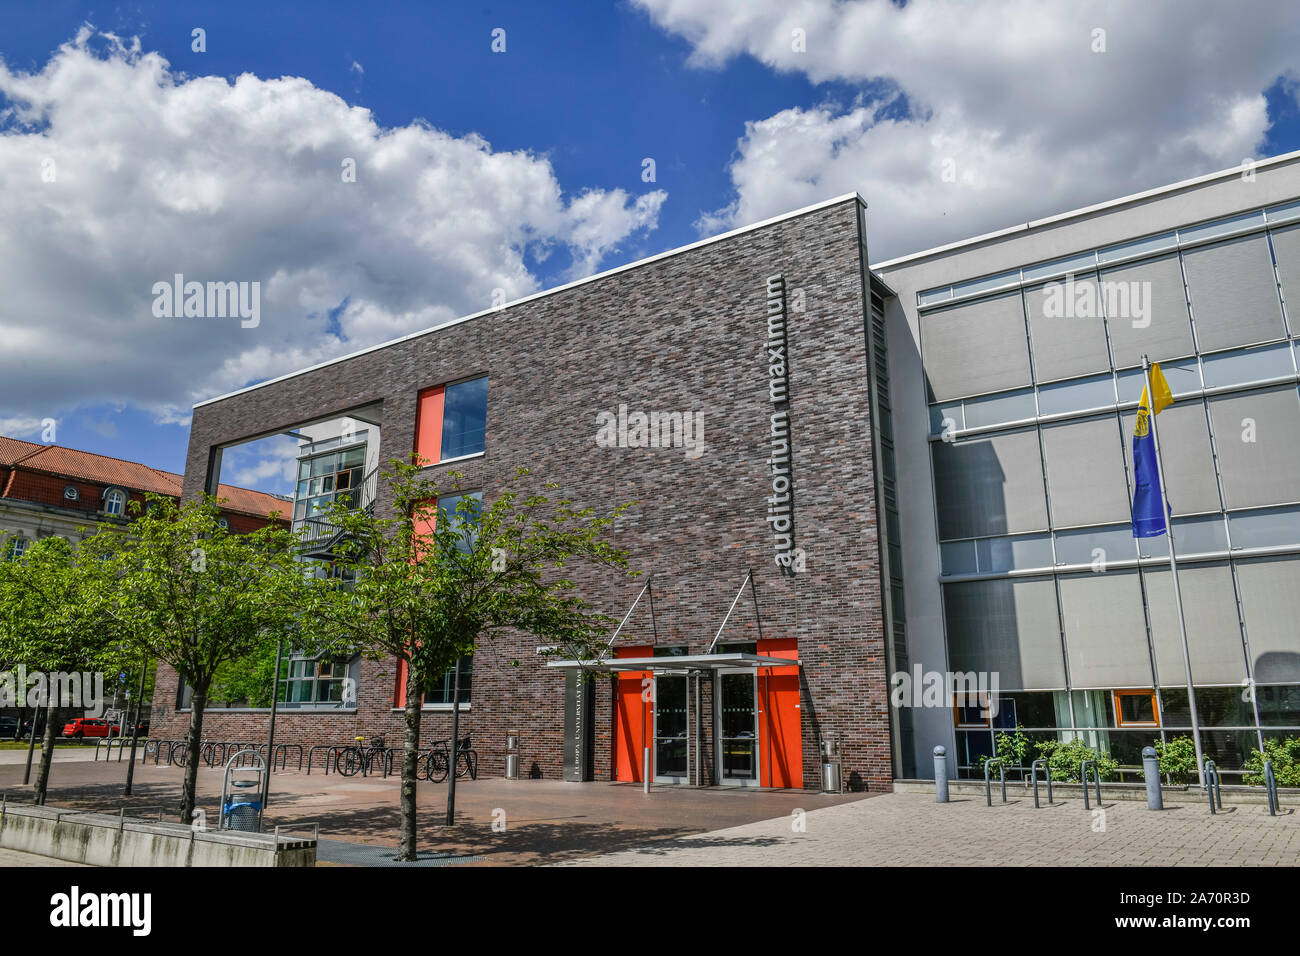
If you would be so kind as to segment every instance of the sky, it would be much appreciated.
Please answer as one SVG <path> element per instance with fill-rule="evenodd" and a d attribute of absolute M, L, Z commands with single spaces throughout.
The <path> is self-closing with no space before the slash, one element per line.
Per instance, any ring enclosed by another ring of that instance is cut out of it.
<path fill-rule="evenodd" d="M 1286 2 L 1023 0 L 636 0 L 530 3 L 83 3 L 49 1 L 0 5 L 0 434 L 62 444 L 181 472 L 194 402 L 856 189 L 868 200 L 869 258 L 884 259 L 1300 148 L 1300 12 Z M 171 316 L 157 285 L 193 281 L 258 284 L 257 308 L 240 317 Z M 283 492 L 285 447 L 240 455 L 222 479 Z"/>

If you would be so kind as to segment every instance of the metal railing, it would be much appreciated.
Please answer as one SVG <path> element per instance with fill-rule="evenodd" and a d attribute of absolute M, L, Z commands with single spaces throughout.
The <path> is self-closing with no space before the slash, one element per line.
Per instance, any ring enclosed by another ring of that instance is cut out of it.
<path fill-rule="evenodd" d="M 300 544 L 317 550 L 323 543 L 327 544 L 342 533 L 340 528 L 327 517 L 307 517 L 293 522 L 293 529 L 300 533 Z M 335 500 L 345 502 L 351 510 L 367 510 L 373 506 L 377 492 L 379 469 L 375 467 L 356 488 L 343 490 L 336 493 Z"/>

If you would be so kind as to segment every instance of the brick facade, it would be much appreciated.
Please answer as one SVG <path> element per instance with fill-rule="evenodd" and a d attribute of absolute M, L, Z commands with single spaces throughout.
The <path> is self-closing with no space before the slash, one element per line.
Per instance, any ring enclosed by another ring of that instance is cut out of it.
<path fill-rule="evenodd" d="M 819 786 L 818 742 L 831 737 L 841 742 L 846 784 L 888 790 L 893 779 L 881 591 L 857 204 L 848 200 L 650 261 L 195 408 L 184 485 L 186 495 L 204 490 L 212 448 L 382 401 L 381 461 L 410 456 L 420 389 L 485 373 L 490 376 L 486 455 L 429 470 L 462 472 L 466 489 L 483 489 L 487 500 L 518 467 L 527 466 L 537 481 L 556 480 L 560 494 L 602 511 L 624 500 L 638 503 L 614 534 L 637 570 L 654 575 L 655 628 L 644 600 L 618 639 L 621 646 L 655 644 L 687 645 L 692 654 L 704 653 L 751 568 L 764 638 L 797 637 L 800 658 L 804 785 Z M 563 751 L 563 674 L 540 665 L 533 636 L 518 634 L 481 645 L 475 655 L 472 709 L 461 718 L 487 774 L 503 773 L 505 735 L 520 734 L 520 773 L 559 777 Z M 767 516 L 769 416 L 766 279 L 777 272 L 786 282 L 796 545 L 808 556 L 806 573 L 786 574 L 775 563 Z M 280 713 L 277 738 L 307 744 L 387 734 L 391 744 L 401 743 L 402 716 L 394 710 L 394 663 L 364 661 L 355 714 Z M 705 451 L 693 460 L 680 448 L 603 448 L 596 444 L 597 412 L 617 412 L 621 402 L 633 411 L 703 412 Z M 585 598 L 620 619 L 645 582 L 582 570 L 574 573 Z M 205 718 L 205 738 L 254 740 L 265 735 L 267 714 L 213 712 Z M 611 763 L 612 679 L 597 680 L 595 775 L 609 780 Z M 154 713 L 155 735 L 182 737 L 185 715 L 175 713 L 175 675 L 160 667 Z M 758 639 L 754 600 L 746 591 L 722 637 L 727 642 Z M 450 713 L 431 711 L 424 716 L 424 739 L 449 737 Z M 712 684 L 704 679 L 700 695 L 711 712 Z M 378 508 L 391 505 L 381 486 Z"/>

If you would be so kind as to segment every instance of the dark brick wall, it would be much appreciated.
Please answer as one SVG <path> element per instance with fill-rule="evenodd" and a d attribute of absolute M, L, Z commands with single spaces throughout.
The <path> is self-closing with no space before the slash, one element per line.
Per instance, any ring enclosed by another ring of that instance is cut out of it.
<path fill-rule="evenodd" d="M 705 651 L 749 569 L 753 568 L 764 638 L 796 637 L 803 666 L 802 728 L 805 786 L 819 785 L 818 741 L 833 736 L 843 743 L 845 776 L 876 790 L 890 788 L 892 777 L 862 291 L 855 202 L 847 201 L 421 336 L 194 410 L 184 493 L 203 490 L 211 448 L 382 400 L 382 461 L 411 454 L 418 390 L 481 373 L 490 374 L 486 456 L 431 470 L 459 470 L 468 489 L 483 488 L 487 499 L 518 466 L 528 466 L 537 480 L 557 480 L 564 495 L 603 510 L 622 500 L 638 502 L 615 536 L 640 571 L 653 573 L 659 644 L 687 644 L 693 654 Z M 522 773 L 536 763 L 545 777 L 559 776 L 562 754 L 563 676 L 539 665 L 534 636 L 518 635 L 480 646 L 476 654 L 472 713 L 463 717 L 488 773 L 500 773 L 505 734 L 520 733 Z M 783 273 L 791 306 L 802 289 L 806 310 L 788 315 L 796 545 L 807 553 L 807 572 L 793 576 L 776 567 L 766 515 L 769 414 L 765 300 L 767 276 Z M 704 412 L 705 453 L 693 461 L 679 448 L 601 448 L 595 443 L 597 411 L 616 412 L 621 402 L 631 410 Z M 400 717 L 392 712 L 393 666 L 367 663 L 356 715 L 285 715 L 277 726 L 285 738 L 305 741 L 386 732 L 400 739 Z M 619 619 L 645 582 L 583 571 L 575 575 L 587 598 Z M 610 772 L 610 682 L 598 681 L 596 775 L 607 780 Z M 757 639 L 754 602 L 747 593 L 730 621 L 724 641 Z M 240 728 L 264 734 L 266 715 L 212 714 L 210 737 Z M 644 601 L 618 640 L 623 645 L 654 643 L 648 606 Z M 425 737 L 447 737 L 449 714 L 426 714 Z M 174 678 L 159 678 L 159 703 L 175 706 Z M 155 733 L 180 733 L 156 711 Z"/>

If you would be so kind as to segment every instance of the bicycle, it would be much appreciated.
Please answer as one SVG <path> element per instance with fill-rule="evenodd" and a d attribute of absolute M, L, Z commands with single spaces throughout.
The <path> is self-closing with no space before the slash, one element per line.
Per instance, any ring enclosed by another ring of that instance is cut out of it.
<path fill-rule="evenodd" d="M 450 740 L 444 739 L 435 742 L 422 759 L 420 773 L 427 781 L 440 782 L 447 777 L 450 764 Z M 470 748 L 471 739 L 468 735 L 462 739 L 457 749 L 457 777 L 461 778 L 467 775 L 473 780 L 477 780 L 477 753 Z"/>
<path fill-rule="evenodd" d="M 377 737 L 377 743 L 367 747 L 364 736 L 358 736 L 356 745 L 343 748 L 336 753 L 335 760 L 337 772 L 344 776 L 354 776 L 359 770 L 364 777 L 373 770 L 373 762 L 378 759 L 382 768 L 387 757 L 384 736 Z"/>

